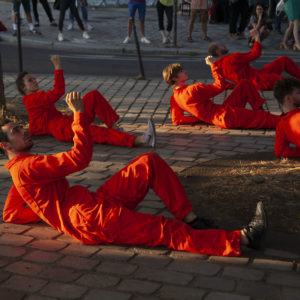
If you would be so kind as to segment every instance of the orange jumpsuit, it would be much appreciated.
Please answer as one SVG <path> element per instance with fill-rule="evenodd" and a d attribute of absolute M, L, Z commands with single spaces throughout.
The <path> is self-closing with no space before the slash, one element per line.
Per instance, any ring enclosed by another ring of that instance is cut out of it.
<path fill-rule="evenodd" d="M 281 120 L 276 127 L 275 144 L 274 150 L 277 157 L 300 157 L 300 109 L 297 108 L 284 115 Z M 296 145 L 292 148 L 290 144 Z"/>
<path fill-rule="evenodd" d="M 248 101 L 254 109 L 258 109 L 264 101 L 249 80 L 242 80 L 226 99 L 222 105 L 215 104 L 210 98 L 219 93 L 215 85 L 219 82 L 217 81 L 212 85 L 206 85 L 199 83 L 183 86 L 178 88 L 174 88 L 170 101 L 172 121 L 174 125 L 185 124 L 192 124 L 201 121 L 215 125 L 221 128 L 275 128 L 280 119 L 280 116 L 272 115 L 267 112 L 260 110 L 249 110 L 244 108 Z M 193 116 L 185 116 L 183 112 L 187 112 Z"/>
<path fill-rule="evenodd" d="M 151 246 L 162 245 L 172 249 L 216 255 L 240 256 L 240 231 L 229 232 L 224 230 L 195 230 L 181 220 L 193 209 L 178 178 L 169 166 L 155 153 L 149 153 L 141 155 L 99 187 L 95 193 L 82 186 L 70 186 L 65 176 L 84 169 L 89 163 L 92 155 L 92 142 L 89 136 L 88 123 L 84 114 L 75 113 L 73 126 L 74 134 L 74 145 L 71 151 L 48 156 L 40 155 L 21 154 L 8 161 L 5 166 L 10 171 L 13 181 L 13 186 L 6 201 L 3 215 L 4 221 L 22 223 L 36 221 L 40 218 L 57 230 L 65 233 L 87 244 L 105 244 L 109 243 Z M 145 197 L 150 187 L 153 189 L 166 205 L 177 220 L 141 213 L 134 211 L 139 202 Z M 27 207 L 22 203 L 21 198 L 26 203 Z M 30 214 L 28 206 L 32 210 Z"/>
<path fill-rule="evenodd" d="M 241 80 L 246 79 L 250 80 L 253 83 L 257 90 L 273 90 L 275 83 L 279 80 L 283 78 L 280 74 L 284 71 L 300 80 L 300 69 L 297 64 L 293 60 L 286 56 L 282 56 L 267 64 L 262 68 L 258 70 L 250 66 L 251 62 L 257 59 L 261 56 L 262 48 L 262 44 L 255 42 L 253 48 L 250 52 L 246 53 L 234 53 L 223 57 L 214 62 L 223 73 L 225 79 L 238 84 Z"/>
<path fill-rule="evenodd" d="M 63 70 L 55 70 L 54 89 L 47 92 L 43 91 L 23 96 L 23 101 L 27 110 L 29 118 L 29 129 L 31 135 L 51 135 L 60 141 L 68 142 L 72 142 L 73 136 L 73 132 L 71 126 L 73 119 L 73 115 L 69 116 L 62 113 L 56 109 L 55 104 L 65 93 L 65 85 L 63 73 Z M 96 115 L 109 127 L 119 119 L 119 117 L 106 100 L 98 91 L 94 90 L 86 94 L 83 98 L 85 112 L 87 113 L 89 122 L 92 123 Z M 101 127 L 101 126 L 90 125 L 91 134 L 93 142 L 101 144 L 102 143 L 120 146 L 132 147 L 136 136 L 110 128 Z"/>

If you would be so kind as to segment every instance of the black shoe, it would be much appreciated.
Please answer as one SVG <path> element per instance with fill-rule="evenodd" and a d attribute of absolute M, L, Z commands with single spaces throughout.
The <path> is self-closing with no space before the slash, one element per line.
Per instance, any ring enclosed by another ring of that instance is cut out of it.
<path fill-rule="evenodd" d="M 12 36 L 17 36 L 17 30 L 13 30 Z"/>
<path fill-rule="evenodd" d="M 258 250 L 263 248 L 268 224 L 267 217 L 267 213 L 261 200 L 257 204 L 256 210 L 254 216 L 247 226 L 243 229 L 242 229 L 249 241 L 248 247 Z"/>
<path fill-rule="evenodd" d="M 216 227 L 211 220 L 203 218 L 197 216 L 194 220 L 188 223 L 186 223 L 194 229 L 203 229 L 201 230 L 210 229 L 216 229 Z"/>

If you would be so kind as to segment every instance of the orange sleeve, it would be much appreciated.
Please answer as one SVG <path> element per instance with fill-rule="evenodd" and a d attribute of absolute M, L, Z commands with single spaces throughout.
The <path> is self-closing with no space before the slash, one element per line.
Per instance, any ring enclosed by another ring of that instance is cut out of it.
<path fill-rule="evenodd" d="M 193 116 L 186 116 L 184 115 L 184 111 L 179 107 L 174 98 L 173 95 L 172 95 L 170 99 L 170 103 L 171 111 L 172 122 L 174 125 L 187 124 L 191 124 L 198 123 L 200 120 L 197 118 Z"/>
<path fill-rule="evenodd" d="M 290 142 L 287 138 L 285 132 L 284 126 L 284 122 L 282 121 L 280 122 L 279 122 L 276 128 L 275 140 L 275 144 L 274 148 L 275 154 L 278 157 L 289 157 L 291 158 L 296 157 L 300 157 L 300 145 L 296 145 L 296 147 L 290 147 Z"/>
<path fill-rule="evenodd" d="M 73 137 L 74 144 L 71 151 L 59 153 L 54 155 L 44 156 L 38 156 L 29 163 L 32 165 L 22 166 L 21 174 L 18 176 L 23 176 L 31 179 L 29 180 L 35 182 L 48 181 L 52 181 L 56 178 L 60 178 L 83 169 L 88 166 L 92 156 L 93 148 L 92 140 L 90 136 L 89 123 L 85 114 L 83 113 L 74 113 L 74 120 L 72 126 L 74 133 L 74 139 Z"/>
<path fill-rule="evenodd" d="M 262 51 L 262 44 L 257 42 L 255 42 L 253 47 L 251 51 L 247 53 L 238 53 L 238 54 L 234 56 L 234 59 L 235 63 L 241 64 L 250 63 L 254 60 L 258 59 L 261 55 Z"/>
<path fill-rule="evenodd" d="M 7 196 L 3 212 L 3 221 L 9 223 L 21 224 L 38 222 L 41 220 L 40 219 L 31 209 L 24 201 L 18 192 L 15 186 L 13 184 Z"/>

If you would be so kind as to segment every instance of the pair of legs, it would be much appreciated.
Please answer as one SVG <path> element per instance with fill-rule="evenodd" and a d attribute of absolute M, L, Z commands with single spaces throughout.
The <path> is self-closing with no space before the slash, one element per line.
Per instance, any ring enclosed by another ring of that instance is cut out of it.
<path fill-rule="evenodd" d="M 140 30 L 142 38 L 145 38 L 145 30 L 144 23 L 146 11 L 146 6 L 145 2 L 129 1 L 128 8 L 128 25 L 127 36 L 129 37 L 131 36 L 133 23 L 134 18 L 136 11 L 137 10 L 138 10 L 139 16 L 139 20 Z"/>
<path fill-rule="evenodd" d="M 27 23 L 28 21 L 29 30 L 32 31 L 34 30 L 34 27 L 31 15 L 30 8 L 30 0 L 24 0 L 21 2 L 20 2 L 17 0 L 13 0 L 13 7 L 14 13 L 12 17 L 13 29 L 15 32 L 17 29 L 17 14 L 19 14 L 20 5 L 22 4 L 25 12 Z"/>
<path fill-rule="evenodd" d="M 101 238 L 100 242 L 133 245 L 155 246 L 162 245 L 172 249 L 212 255 L 223 255 L 238 256 L 242 253 L 240 247 L 241 243 L 247 244 L 247 238 L 239 231 L 230 232 L 223 230 L 196 230 L 192 228 L 184 222 L 186 217 L 193 212 L 191 204 L 179 179 L 168 165 L 155 153 L 148 153 L 140 156 L 105 182 L 95 193 L 95 197 L 101 205 L 99 205 L 100 211 L 95 209 L 89 218 L 93 221 L 93 232 L 101 232 Z M 153 189 L 177 220 L 169 219 L 162 216 L 157 216 L 145 214 L 134 211 L 137 206 L 147 194 L 149 188 Z M 103 216 L 108 216 L 109 216 L 103 220 Z"/>
<path fill-rule="evenodd" d="M 159 30 L 162 36 L 163 43 L 166 43 L 170 35 L 172 29 L 173 21 L 173 5 L 171 6 L 167 6 L 163 5 L 160 1 L 157 1 L 157 6 L 156 4 L 157 12 L 158 16 Z M 165 32 L 164 25 L 164 13 L 166 14 L 167 18 L 167 32 Z"/>
<path fill-rule="evenodd" d="M 50 23 L 53 23 L 54 21 L 54 20 L 51 9 L 49 5 L 48 0 L 39 0 L 42 5 L 48 17 Z M 39 16 L 37 7 L 38 1 L 38 0 L 32 0 L 33 12 L 36 25 L 39 25 Z"/>
<path fill-rule="evenodd" d="M 135 135 L 131 135 L 125 132 L 117 130 L 118 126 L 116 124 L 119 118 L 119 117 L 107 101 L 98 91 L 95 90 L 88 93 L 83 97 L 84 109 L 85 113 L 88 117 L 88 121 L 92 123 L 97 115 L 100 119 L 107 127 L 98 126 L 94 125 L 90 125 L 90 133 L 92 137 L 93 143 L 106 144 L 130 147 L 144 145 L 145 143 L 142 137 L 136 137 Z M 71 125 L 73 121 L 73 116 L 62 115 L 60 119 L 50 120 L 48 125 L 49 133 L 59 140 L 61 141 L 72 142 L 74 134 Z"/>
<path fill-rule="evenodd" d="M 249 9 L 248 0 L 238 0 L 237 2 L 233 3 L 231 3 L 230 10 L 231 11 L 229 25 L 229 30 L 230 34 L 243 33 L 245 29 L 248 24 L 249 13 Z M 240 17 L 240 22 L 238 28 L 237 27 L 237 23 L 239 19 L 239 15 Z"/>
<path fill-rule="evenodd" d="M 288 49 L 287 43 L 289 38 L 293 32 L 293 34 L 295 42 L 294 46 L 294 50 L 299 50 L 300 52 L 300 48 L 299 29 L 299 20 L 295 20 L 293 21 L 289 21 L 289 25 L 285 32 L 281 45 L 286 49 Z"/>
<path fill-rule="evenodd" d="M 201 24 L 203 35 L 203 39 L 206 40 L 208 39 L 207 34 L 207 30 L 208 14 L 208 10 L 206 9 L 191 9 L 191 13 L 190 18 L 188 30 L 188 40 L 191 41 L 192 41 L 192 33 L 197 13 L 200 12 Z"/>

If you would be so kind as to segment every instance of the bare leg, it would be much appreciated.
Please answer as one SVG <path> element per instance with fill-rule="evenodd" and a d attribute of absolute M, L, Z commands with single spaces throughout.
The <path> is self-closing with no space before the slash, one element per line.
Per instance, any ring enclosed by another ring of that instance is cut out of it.
<path fill-rule="evenodd" d="M 192 33 L 193 29 L 196 16 L 197 10 L 192 9 L 191 12 L 189 24 L 188 31 L 188 38 L 192 38 Z"/>
<path fill-rule="evenodd" d="M 128 27 L 127 36 L 130 37 L 131 36 L 132 28 L 132 19 L 128 19 Z"/>
<path fill-rule="evenodd" d="M 208 15 L 208 11 L 206 10 L 200 10 L 201 14 L 201 23 L 203 35 L 203 38 L 206 39 L 207 37 L 207 29 Z"/>
<path fill-rule="evenodd" d="M 145 37 L 144 22 L 144 20 L 140 20 L 139 25 L 140 23 L 140 29 L 142 38 L 143 37 Z"/>
<path fill-rule="evenodd" d="M 288 39 L 290 36 L 293 30 L 293 21 L 292 23 L 290 20 L 289 25 L 285 32 L 282 42 L 283 45 L 287 47 L 287 43 Z"/>
<path fill-rule="evenodd" d="M 295 41 L 295 44 L 298 49 L 300 49 L 299 31 L 299 20 L 294 20 L 293 23 L 294 24 L 293 29 L 293 33 Z"/>

